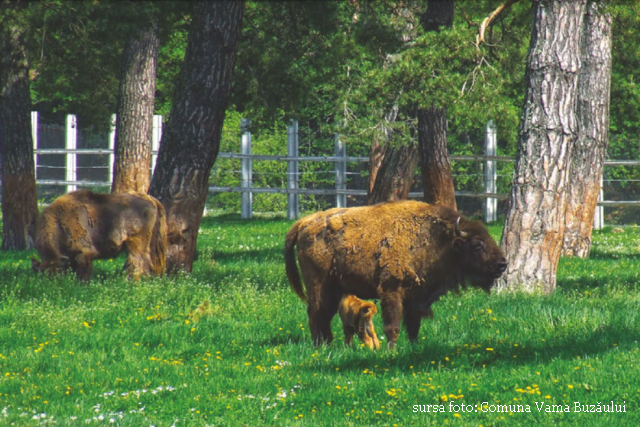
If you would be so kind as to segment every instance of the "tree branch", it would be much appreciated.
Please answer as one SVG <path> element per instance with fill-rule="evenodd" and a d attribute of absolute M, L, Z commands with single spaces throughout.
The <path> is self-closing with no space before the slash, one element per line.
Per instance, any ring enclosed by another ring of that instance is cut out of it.
<path fill-rule="evenodd" d="M 476 46 L 479 46 L 480 44 L 485 42 L 485 31 L 500 14 L 511 6 L 519 0 L 508 0 L 508 1 L 494 10 L 489 16 L 485 18 L 478 29 L 478 33 L 476 37 Z"/>

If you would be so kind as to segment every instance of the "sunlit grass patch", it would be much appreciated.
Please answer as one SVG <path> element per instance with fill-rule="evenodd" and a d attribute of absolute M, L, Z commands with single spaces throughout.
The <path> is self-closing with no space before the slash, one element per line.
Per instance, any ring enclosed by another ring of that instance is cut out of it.
<path fill-rule="evenodd" d="M 205 218 L 200 234 L 198 256 L 191 275 L 128 281 L 121 271 L 124 259 L 98 261 L 94 280 L 81 284 L 72 276 L 35 275 L 30 267 L 31 252 L 6 253 L 0 259 L 0 425 L 36 426 L 41 425 L 203 426 L 208 425 L 481 425 L 557 424 L 589 426 L 638 424 L 640 399 L 639 308 L 640 262 L 637 256 L 640 231 L 632 226 L 620 233 L 609 230 L 595 233 L 593 257 L 588 260 L 562 259 L 559 271 L 558 290 L 554 295 L 486 295 L 478 290 L 447 296 L 434 305 L 435 319 L 424 321 L 417 344 L 410 345 L 403 331 L 395 350 L 386 349 L 381 316 L 374 318 L 384 348 L 375 353 L 360 345 L 345 346 L 339 319 L 333 320 L 334 344 L 316 349 L 311 343 L 304 304 L 291 292 L 285 276 L 282 256 L 283 238 L 291 222 L 279 219 L 242 221 L 233 216 Z M 625 402 L 627 413 L 539 413 L 535 401 L 560 406 L 604 402 Z M 513 403 L 531 406 L 532 413 L 482 412 L 483 401 L 491 405 Z M 437 405 L 445 408 L 444 413 L 414 411 L 414 405 Z M 477 412 L 449 411 L 450 405 L 463 404 L 481 409 Z M 500 228 L 490 227 L 494 237 L 499 238 Z"/>

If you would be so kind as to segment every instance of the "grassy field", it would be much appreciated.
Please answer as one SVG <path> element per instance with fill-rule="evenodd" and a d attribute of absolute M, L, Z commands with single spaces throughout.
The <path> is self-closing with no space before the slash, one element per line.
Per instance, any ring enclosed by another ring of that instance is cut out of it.
<path fill-rule="evenodd" d="M 553 295 L 488 295 L 475 291 L 448 296 L 434 305 L 435 319 L 423 322 L 419 342 L 411 346 L 403 331 L 395 350 L 370 351 L 358 344 L 345 347 L 338 317 L 332 323 L 337 340 L 329 347 L 314 348 L 309 335 L 304 304 L 288 289 L 282 257 L 283 238 L 291 222 L 279 219 L 240 220 L 236 217 L 220 216 L 204 219 L 199 240 L 199 254 L 192 275 L 128 282 L 120 273 L 123 259 L 97 262 L 95 278 L 86 285 L 69 276 L 54 277 L 34 275 L 29 264 L 34 252 L 0 253 L 0 425 L 36 426 L 41 425 L 76 426 L 108 425 L 131 426 L 317 426 L 402 425 L 503 426 L 523 425 L 640 426 L 640 228 L 597 232 L 590 260 L 563 259 L 560 266 L 558 291 Z M 627 411 L 622 413 L 576 413 L 576 403 L 602 409 L 612 401 Z M 509 412 L 499 412 L 504 405 L 522 405 Z M 376 328 L 382 333 L 381 317 L 375 317 Z M 492 228 L 492 235 L 499 237 L 500 229 Z"/>

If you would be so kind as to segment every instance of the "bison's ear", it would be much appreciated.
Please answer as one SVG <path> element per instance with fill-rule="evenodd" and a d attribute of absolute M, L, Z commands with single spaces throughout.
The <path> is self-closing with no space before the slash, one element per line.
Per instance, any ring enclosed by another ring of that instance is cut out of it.
<path fill-rule="evenodd" d="M 452 246 L 454 250 L 460 253 L 462 253 L 465 251 L 467 244 L 466 240 L 463 238 L 457 237 L 452 241 Z"/>

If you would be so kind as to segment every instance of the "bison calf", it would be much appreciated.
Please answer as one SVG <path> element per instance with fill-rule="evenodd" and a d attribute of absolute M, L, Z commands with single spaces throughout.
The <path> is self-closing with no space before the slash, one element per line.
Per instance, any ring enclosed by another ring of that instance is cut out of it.
<path fill-rule="evenodd" d="M 88 280 L 92 273 L 92 260 L 97 259 L 113 258 L 123 251 L 128 253 L 127 261 L 124 267 L 130 275 L 136 278 L 141 274 L 155 274 L 159 275 L 164 274 L 167 243 L 167 229 L 164 206 L 152 196 L 132 192 L 124 194 L 104 194 L 81 190 L 61 196 L 44 209 L 37 222 L 35 246 L 43 262 L 32 260 L 33 270 L 57 273 L 69 267 L 76 272 L 79 279 Z"/>
<path fill-rule="evenodd" d="M 331 321 L 336 313 L 343 294 L 351 294 L 364 299 L 380 299 L 385 333 L 391 347 L 396 344 L 402 318 L 411 341 L 418 337 L 421 319 L 431 315 L 431 305 L 447 292 L 469 284 L 489 291 L 498 277 L 505 271 L 507 265 L 504 255 L 481 222 L 468 220 L 452 209 L 413 201 L 402 201 L 355 208 L 336 208 L 311 215 L 296 222 L 286 236 L 285 249 L 286 273 L 293 290 L 309 304 L 307 310 L 312 338 L 316 344 L 332 342 Z M 306 289 L 305 293 L 295 259 L 296 245 L 298 261 Z"/>
<path fill-rule="evenodd" d="M 377 312 L 377 308 L 375 304 L 371 302 L 363 301 L 352 295 L 345 295 L 341 300 L 339 306 L 339 314 L 343 324 L 343 329 L 345 336 L 345 343 L 349 346 L 352 342 L 355 333 L 367 347 L 371 349 L 378 349 L 380 345 L 374 327 L 372 319 Z"/>

